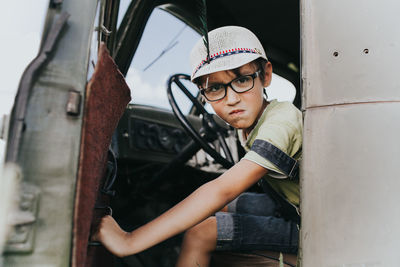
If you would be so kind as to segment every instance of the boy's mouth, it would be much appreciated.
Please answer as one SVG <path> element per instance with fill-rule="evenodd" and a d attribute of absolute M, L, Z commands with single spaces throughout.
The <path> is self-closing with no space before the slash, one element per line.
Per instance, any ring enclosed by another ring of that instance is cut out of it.
<path fill-rule="evenodd" d="M 241 109 L 237 109 L 232 111 L 229 113 L 229 115 L 233 115 L 240 114 L 244 112 L 245 111 Z"/>

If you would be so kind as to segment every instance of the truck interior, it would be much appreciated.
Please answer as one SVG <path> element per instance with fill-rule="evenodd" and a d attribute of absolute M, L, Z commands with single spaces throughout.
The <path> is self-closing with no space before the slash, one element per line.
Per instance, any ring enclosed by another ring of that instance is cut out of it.
<path fill-rule="evenodd" d="M 238 143 L 234 131 L 222 123 L 205 121 L 212 115 L 203 109 L 195 90 L 185 90 L 188 76 L 172 73 L 165 90 L 169 87 L 168 94 L 173 112 L 148 105 L 135 105 L 135 91 L 133 83 L 132 93 L 133 103 L 128 105 L 113 136 L 113 150 L 116 155 L 118 173 L 113 187 L 116 196 L 111 198 L 111 205 L 115 217 L 128 230 L 132 230 L 154 218 L 181 200 L 202 184 L 216 177 L 243 155 L 243 150 Z M 207 1 L 207 17 L 209 30 L 226 25 L 240 25 L 251 29 L 261 40 L 273 65 L 275 73 L 285 78 L 294 84 L 298 92 L 294 100 L 295 105 L 300 106 L 299 52 L 299 3 L 295 1 L 256 1 L 244 3 L 239 1 Z M 127 10 L 117 33 L 128 32 L 123 43 L 114 50 L 114 59 L 120 71 L 125 75 L 128 71 L 129 67 L 135 59 L 135 52 L 146 22 L 155 8 L 167 12 L 181 20 L 196 31 L 200 31 L 198 3 L 189 1 L 177 1 L 169 3 L 147 6 L 140 11 L 142 18 L 139 22 L 128 24 L 128 18 L 137 16 L 132 2 Z M 178 236 L 144 252 L 121 260 L 123 266 L 173 266 L 177 256 L 182 236 Z M 234 254 L 215 255 L 213 262 L 214 266 L 243 266 L 244 262 L 253 262 L 251 266 L 274 266 L 278 263 L 279 253 L 267 252 L 250 252 L 242 255 Z M 188 113 L 184 114 L 175 100 L 173 90 L 174 86 L 184 91 L 193 102 Z M 104 40 L 112 50 L 112 35 Z M 221 142 L 214 135 L 224 137 L 228 142 Z M 292 255 L 285 255 L 289 263 L 294 261 Z M 217 130 L 207 127 L 210 123 L 216 125 Z M 110 27 L 115 22 L 115 18 L 110 17 Z M 206 155 L 204 151 L 215 150 Z M 256 185 L 252 190 L 259 190 Z M 206 147 L 209 142 L 212 146 Z"/>
<path fill-rule="evenodd" d="M 170 72 L 168 63 L 153 62 L 163 59 L 158 55 L 169 51 L 156 51 L 144 56 L 138 48 L 147 28 L 148 20 L 153 12 L 162 12 L 177 19 L 196 34 L 200 33 L 202 25 L 199 16 L 202 1 L 188 0 L 131 0 L 105 0 L 98 3 L 92 27 L 89 61 L 86 74 L 87 84 L 84 89 L 74 89 L 64 86 L 58 87 L 68 92 L 67 121 L 82 116 L 82 128 L 78 152 L 79 156 L 77 170 L 71 171 L 71 176 L 75 176 L 72 209 L 69 213 L 71 232 L 70 250 L 65 251 L 64 263 L 55 266 L 89 266 L 150 267 L 174 266 L 179 251 L 182 235 L 181 234 L 141 253 L 121 259 L 112 256 L 101 245 L 89 241 L 90 234 L 101 216 L 111 213 L 125 230 L 130 231 L 151 220 L 177 203 L 201 185 L 217 177 L 245 154 L 234 131 L 205 107 L 196 89 L 189 81 L 188 73 Z M 273 66 L 274 73 L 284 78 L 297 89 L 292 101 L 297 107 L 301 108 L 300 75 L 300 18 L 299 1 L 279 0 L 258 1 L 214 0 L 206 2 L 208 31 L 226 25 L 238 25 L 248 28 L 259 37 Z M 141 92 L 137 84 L 128 85 L 126 80 L 132 66 L 140 55 L 147 58 L 151 69 L 156 63 L 169 73 L 168 77 L 152 77 L 155 80 L 165 81 L 165 103 L 169 103 L 170 108 L 136 102 Z M 279 253 L 267 251 L 250 252 L 246 253 L 216 253 L 211 266 L 279 266 Z M 46 47 L 46 40 L 52 37 L 53 30 L 58 24 L 62 35 L 80 21 L 75 14 L 63 14 L 63 5 L 68 6 L 68 1 L 50 1 L 43 35 L 42 52 Z M 33 245 L 22 255 L 18 253 L 17 245 L 8 244 L 5 262 L 23 263 L 33 259 L 39 266 L 45 262 L 46 257 L 38 242 L 31 241 Z M 24 149 L 24 134 L 8 146 L 6 161 L 22 162 L 34 152 Z M 20 89 L 12 114 L 19 114 L 22 106 L 29 106 L 21 98 L 24 94 Z M 296 255 L 284 255 L 284 266 L 296 266 Z M 10 136 L 16 136 L 17 131 L 23 132 L 11 116 Z M 40 240 L 52 226 L 36 228 L 36 239 Z M 155 43 L 167 44 L 175 38 L 172 33 L 167 39 L 152 37 Z M 28 132 L 33 126 L 28 122 L 31 118 L 27 115 L 20 120 L 25 121 Z M 26 178 L 29 182 L 41 189 L 41 181 Z M 27 97 L 31 96 L 34 86 L 28 81 Z M 41 71 L 33 72 L 32 79 L 40 80 Z M 58 46 L 52 47 L 50 41 L 48 54 L 52 55 Z M 179 35 L 182 25 L 170 31 Z M 54 120 L 50 111 L 43 119 Z M 59 223 L 55 217 L 49 225 Z M 255 191 L 262 190 L 256 186 L 249 189 Z M 40 212 L 46 212 L 46 206 L 42 206 Z M 61 260 L 50 259 L 55 263 Z M 23 177 L 29 177 L 28 171 Z M 36 253 L 43 256 L 31 256 Z"/>

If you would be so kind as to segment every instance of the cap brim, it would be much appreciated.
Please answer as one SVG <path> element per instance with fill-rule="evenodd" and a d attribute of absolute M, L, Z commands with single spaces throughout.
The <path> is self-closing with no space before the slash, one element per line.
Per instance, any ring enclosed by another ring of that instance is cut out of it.
<path fill-rule="evenodd" d="M 250 62 L 260 57 L 261 57 L 265 58 L 261 55 L 259 54 L 237 54 L 235 55 L 231 55 L 219 58 L 214 60 L 208 64 L 206 64 L 199 69 L 196 73 L 192 74 L 191 81 L 199 77 L 220 71 L 223 71 L 237 68 Z"/>

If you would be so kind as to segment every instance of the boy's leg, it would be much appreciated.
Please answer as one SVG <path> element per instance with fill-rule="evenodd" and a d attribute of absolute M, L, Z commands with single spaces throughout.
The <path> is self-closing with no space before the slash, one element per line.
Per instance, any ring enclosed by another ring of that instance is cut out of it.
<path fill-rule="evenodd" d="M 297 225 L 293 222 L 287 221 L 281 218 L 275 217 L 276 207 L 274 200 L 264 193 L 251 193 L 247 192 L 242 194 L 228 205 L 228 212 L 220 212 L 216 214 L 217 224 L 217 245 L 216 250 L 228 250 L 233 251 L 250 250 L 266 250 L 279 251 L 289 253 L 296 253 L 298 240 L 298 230 Z"/>
<path fill-rule="evenodd" d="M 195 226 L 186 231 L 183 241 L 180 254 L 177 262 L 176 267 L 205 267 L 209 265 L 211 254 L 216 248 L 217 232 L 217 223 L 215 217 L 209 217 L 209 218 Z"/>
<path fill-rule="evenodd" d="M 223 211 L 232 213 L 247 214 L 262 216 L 274 216 L 276 211 L 276 205 L 274 200 L 265 193 L 261 193 L 245 192 L 240 195 L 225 207 Z"/>
<path fill-rule="evenodd" d="M 296 223 L 272 216 L 261 216 L 246 214 L 229 213 L 223 212 L 216 213 L 217 223 L 217 243 L 216 250 L 221 251 L 242 251 L 265 250 L 275 251 L 285 253 L 293 254 L 297 253 L 298 243 L 298 228 Z"/>
<path fill-rule="evenodd" d="M 201 266 L 209 266 L 211 253 L 215 250 L 244 250 L 265 249 L 293 253 L 297 252 L 298 231 L 297 226 L 293 223 L 272 216 L 275 212 L 275 204 L 271 198 L 266 194 L 244 193 L 222 210 L 231 212 L 219 212 L 216 217 L 211 217 L 199 224 L 188 230 L 185 234 L 180 255 L 176 267 Z"/>

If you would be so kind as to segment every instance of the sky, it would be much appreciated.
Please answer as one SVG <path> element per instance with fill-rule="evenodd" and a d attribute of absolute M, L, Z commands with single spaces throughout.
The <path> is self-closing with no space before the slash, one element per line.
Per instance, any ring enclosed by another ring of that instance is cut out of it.
<path fill-rule="evenodd" d="M 1 73 L 0 94 L 0 116 L 10 112 L 19 80 L 25 68 L 29 63 L 37 54 L 40 42 L 40 37 L 42 30 L 46 9 L 48 4 L 48 0 L 22 0 L 20 1 L 1 1 L 0 6 L 2 13 L 0 17 L 0 23 L 3 29 L 0 45 L 0 69 Z"/>
<path fill-rule="evenodd" d="M 170 74 L 181 73 L 190 74 L 190 67 L 188 58 L 191 49 L 200 36 L 191 29 L 187 27 L 179 20 L 167 13 L 157 9 L 151 16 L 147 24 L 133 62 L 126 77 L 127 82 L 131 89 L 133 103 L 145 104 L 170 109 L 166 94 L 166 83 Z M 0 43 L 0 71 L 1 75 L 0 92 L 0 126 L 3 119 L 3 114 L 10 114 L 20 78 L 25 68 L 38 53 L 42 30 L 49 0 L 19 0 L 17 1 L 0 1 L 0 7 L 3 13 L 0 17 L 0 25 L 2 25 L 2 39 Z M 280 77 L 274 76 L 271 85 L 267 90 L 270 99 L 276 98 L 283 100 L 292 100 L 294 96 L 290 96 L 294 89 L 290 83 Z M 177 92 L 178 102 L 183 103 L 182 108 L 184 112 L 189 108 L 188 102 Z M 0 139 L 0 160 L 5 149 L 4 141 Z M 131 0 L 121 0 L 121 8 L 125 10 Z M 164 50 L 167 51 L 160 57 Z"/>
<path fill-rule="evenodd" d="M 40 38 L 44 22 L 44 20 L 48 4 L 48 0 L 30 0 L 8 1 L 0 1 L 0 10 L 2 10 L 2 14 L 0 17 L 0 24 L 2 28 L 0 47 L 0 77 L 1 81 L 0 86 L 0 128 L 3 121 L 3 115 L 10 113 L 18 86 L 19 80 L 25 68 L 36 55 L 37 55 L 40 43 Z M 2 159 L 5 146 L 5 142 L 0 139 L 0 161 Z"/>

